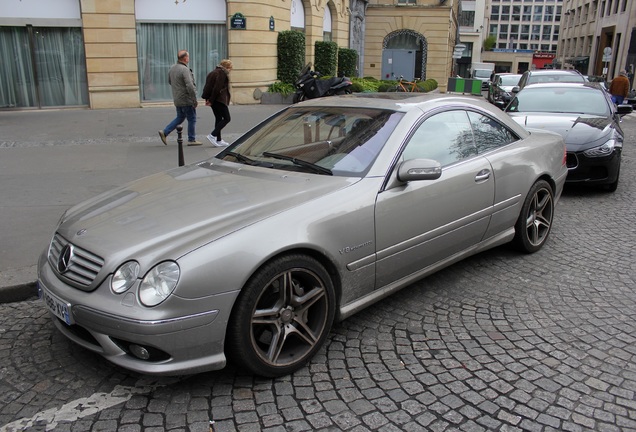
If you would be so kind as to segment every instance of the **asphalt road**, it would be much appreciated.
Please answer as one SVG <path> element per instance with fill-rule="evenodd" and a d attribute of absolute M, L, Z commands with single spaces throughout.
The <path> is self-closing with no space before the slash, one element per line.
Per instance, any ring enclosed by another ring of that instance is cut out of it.
<path fill-rule="evenodd" d="M 0 112 L 0 238 L 0 302 L 23 299 L 34 292 L 38 256 L 48 245 L 57 222 L 64 211 L 74 204 L 125 183 L 178 165 L 177 135 L 176 131 L 168 137 L 169 145 L 164 146 L 157 133 L 175 117 L 174 107 L 164 106 L 148 108 L 105 110 L 41 110 Z M 226 141 L 235 139 L 251 127 L 284 107 L 280 105 L 242 105 L 230 107 L 232 120 L 222 133 Z M 198 109 L 197 138 L 205 144 L 199 147 L 184 146 L 184 163 L 191 163 L 208 158 L 218 152 L 218 148 L 211 146 L 205 137 L 212 128 L 214 118 L 210 109 L 203 107 Z M 185 130 L 183 140 L 187 141 Z"/>
<path fill-rule="evenodd" d="M 475 256 L 411 286 L 335 326 L 324 348 L 308 365 L 292 376 L 272 380 L 248 376 L 230 366 L 226 370 L 176 378 L 153 378 L 128 372 L 71 343 L 57 332 L 39 300 L 0 304 L 0 430 L 119 431 L 210 430 L 211 421 L 215 431 L 303 431 L 307 430 L 386 431 L 636 431 L 636 262 L 634 220 L 636 213 L 636 118 L 632 115 L 623 121 L 626 136 L 621 182 L 616 193 L 568 187 L 558 205 L 550 240 L 538 254 L 521 255 L 504 246 Z M 150 137 L 126 151 L 136 161 L 143 155 L 175 151 L 154 143 Z M 97 167 L 85 179 L 83 194 L 100 190 Z M 41 160 L 44 170 L 61 176 L 46 159 Z M 59 208 L 78 197 L 72 194 L 52 207 Z M 80 157 L 71 145 L 63 158 Z M 3 169 L 8 166 L 2 161 L 2 185 L 9 177 Z M 47 192 L 32 190 L 32 194 L 46 198 Z M 34 181 L 32 187 L 47 185 Z M 19 176 L 26 182 L 28 172 Z"/>

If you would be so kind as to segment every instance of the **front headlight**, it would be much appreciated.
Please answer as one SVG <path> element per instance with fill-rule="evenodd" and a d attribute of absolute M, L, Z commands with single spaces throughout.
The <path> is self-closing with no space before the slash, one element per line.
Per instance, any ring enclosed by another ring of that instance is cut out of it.
<path fill-rule="evenodd" d="M 606 142 L 603 145 L 586 150 L 582 153 L 588 157 L 602 157 L 610 155 L 613 151 L 616 145 L 615 139 L 611 139 Z"/>
<path fill-rule="evenodd" d="M 180 273 L 179 267 L 176 262 L 166 261 L 157 265 L 150 270 L 143 279 L 140 285 L 139 292 L 139 299 L 142 304 L 149 307 L 156 306 L 165 300 L 174 290 L 179 279 Z"/>
<path fill-rule="evenodd" d="M 128 261 L 119 267 L 114 274 L 111 280 L 111 288 L 114 293 L 120 294 L 128 290 L 134 283 L 136 281 L 139 274 L 140 267 L 138 263 L 134 261 Z"/>

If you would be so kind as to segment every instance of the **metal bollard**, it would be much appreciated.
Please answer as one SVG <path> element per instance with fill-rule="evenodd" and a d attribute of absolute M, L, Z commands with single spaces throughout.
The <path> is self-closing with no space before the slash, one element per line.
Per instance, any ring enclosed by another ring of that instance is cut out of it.
<path fill-rule="evenodd" d="M 178 162 L 179 166 L 184 166 L 185 164 L 184 159 L 183 144 L 183 140 L 182 136 L 183 126 L 179 124 L 176 128 L 177 132 L 178 154 Z"/>

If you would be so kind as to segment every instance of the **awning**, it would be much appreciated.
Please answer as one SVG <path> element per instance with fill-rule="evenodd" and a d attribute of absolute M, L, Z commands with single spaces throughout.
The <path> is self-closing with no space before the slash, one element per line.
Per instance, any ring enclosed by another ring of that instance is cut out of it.
<path fill-rule="evenodd" d="M 570 60 L 570 63 L 577 64 L 581 64 L 590 62 L 589 61 L 589 56 L 578 56 L 580 57 L 575 57 Z"/>

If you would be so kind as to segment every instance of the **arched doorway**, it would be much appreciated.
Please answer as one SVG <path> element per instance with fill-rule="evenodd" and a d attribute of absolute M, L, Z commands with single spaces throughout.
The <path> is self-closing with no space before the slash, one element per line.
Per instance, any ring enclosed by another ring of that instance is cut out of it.
<path fill-rule="evenodd" d="M 406 79 L 420 78 L 425 81 L 426 77 L 427 45 L 426 37 L 412 30 L 407 29 L 403 29 L 391 33 L 386 36 L 383 41 L 383 48 L 382 79 L 396 79 L 402 76 Z"/>

